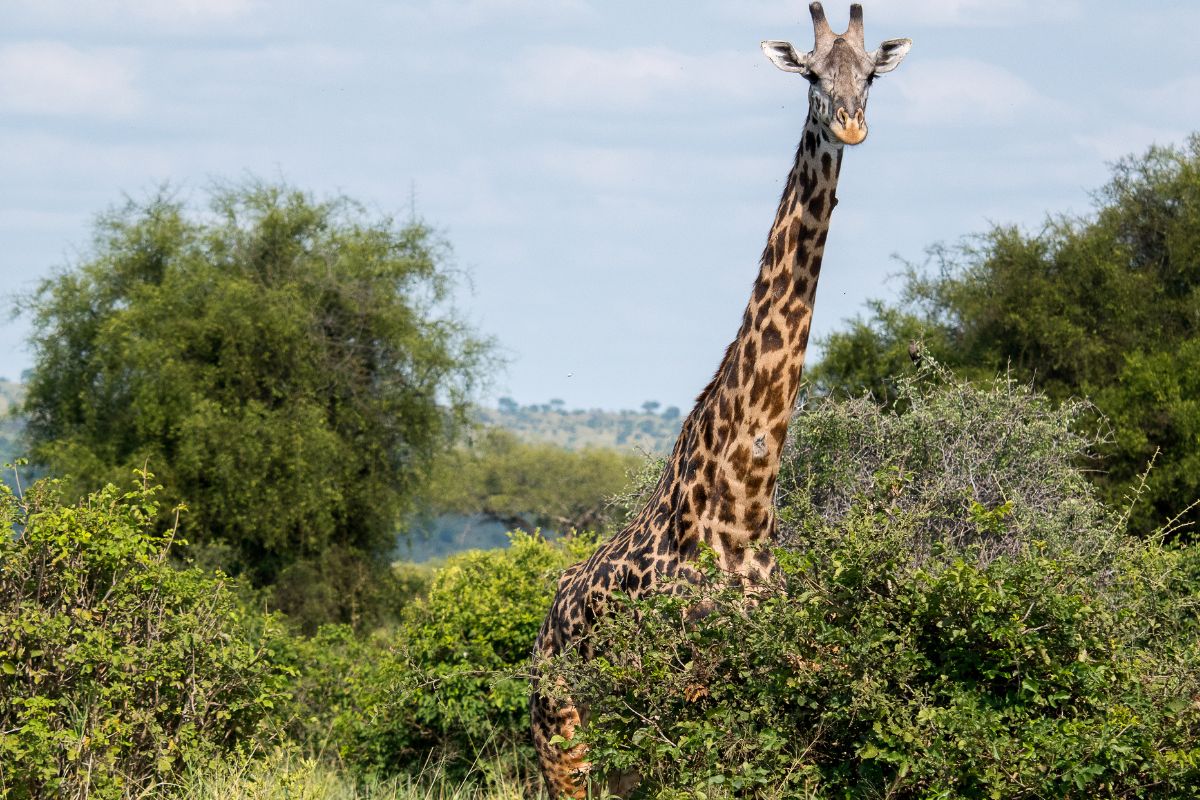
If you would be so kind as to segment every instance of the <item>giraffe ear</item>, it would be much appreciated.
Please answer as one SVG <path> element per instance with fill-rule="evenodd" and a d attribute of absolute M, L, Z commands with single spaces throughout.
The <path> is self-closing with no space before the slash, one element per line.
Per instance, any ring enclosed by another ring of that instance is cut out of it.
<path fill-rule="evenodd" d="M 792 44 L 785 41 L 770 40 L 761 42 L 761 46 L 764 53 L 778 68 L 784 71 L 793 72 L 808 76 L 812 74 L 808 64 L 809 54 L 798 54 Z"/>
<path fill-rule="evenodd" d="M 912 43 L 911 39 L 905 38 L 901 39 L 893 39 L 882 42 L 872 55 L 875 62 L 874 74 L 878 75 L 892 71 L 899 65 L 911 47 Z"/>

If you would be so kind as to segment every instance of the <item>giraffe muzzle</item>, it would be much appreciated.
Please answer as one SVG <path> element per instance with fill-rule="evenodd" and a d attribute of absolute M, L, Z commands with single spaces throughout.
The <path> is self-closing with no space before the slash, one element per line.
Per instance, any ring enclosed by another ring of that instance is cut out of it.
<path fill-rule="evenodd" d="M 834 119 L 830 125 L 831 132 L 843 143 L 849 145 L 858 145 L 867 138 L 867 127 L 863 110 L 858 108 L 853 115 L 849 114 L 844 107 L 839 107 L 835 113 Z"/>

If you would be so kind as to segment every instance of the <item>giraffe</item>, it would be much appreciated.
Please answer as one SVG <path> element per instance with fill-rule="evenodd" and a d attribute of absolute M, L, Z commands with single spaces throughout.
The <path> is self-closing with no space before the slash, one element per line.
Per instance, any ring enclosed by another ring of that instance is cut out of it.
<path fill-rule="evenodd" d="M 818 1 L 809 5 L 815 33 L 814 50 L 800 55 L 788 41 L 763 41 L 763 53 L 781 70 L 800 74 L 809 81 L 809 107 L 803 132 L 760 262 L 760 269 L 736 337 L 727 349 L 715 375 L 688 415 L 661 477 L 643 510 L 620 532 L 563 574 L 534 648 L 534 673 L 539 660 L 576 646 L 586 659 L 594 655 L 587 634 L 615 591 L 637 598 L 680 579 L 699 580 L 693 564 L 702 543 L 713 550 L 720 568 L 749 592 L 769 578 L 776 564 L 769 546 L 777 529 L 773 497 L 788 423 L 796 402 L 809 334 L 818 276 L 836 193 L 844 146 L 860 144 L 867 136 L 865 109 L 869 88 L 875 77 L 895 69 L 911 47 L 911 39 L 887 39 L 874 52 L 865 50 L 862 7 L 851 5 L 849 28 L 841 35 L 834 34 Z M 546 697 L 536 689 L 531 698 L 532 733 L 542 772 L 552 797 L 584 798 L 589 788 L 586 744 L 567 746 L 550 742 L 555 734 L 570 742 L 587 719 L 587 709 Z M 636 786 L 636 774 L 608 776 L 608 792 L 620 796 Z"/>

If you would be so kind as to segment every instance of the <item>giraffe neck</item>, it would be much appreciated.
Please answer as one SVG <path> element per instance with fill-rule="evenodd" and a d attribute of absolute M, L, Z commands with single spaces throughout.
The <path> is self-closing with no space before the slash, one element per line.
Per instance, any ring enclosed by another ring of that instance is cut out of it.
<path fill-rule="evenodd" d="M 814 299 L 842 156 L 842 145 L 833 143 L 811 109 L 760 263 L 760 270 L 735 341 L 731 343 L 715 375 L 688 416 L 660 484 L 643 513 L 645 523 L 673 517 L 675 525 L 661 525 L 666 535 L 679 537 L 674 544 L 687 554 L 701 540 L 718 552 L 726 569 L 745 573 L 746 550 L 766 541 L 775 531 L 773 498 L 787 427 L 797 397 L 808 340 Z"/>

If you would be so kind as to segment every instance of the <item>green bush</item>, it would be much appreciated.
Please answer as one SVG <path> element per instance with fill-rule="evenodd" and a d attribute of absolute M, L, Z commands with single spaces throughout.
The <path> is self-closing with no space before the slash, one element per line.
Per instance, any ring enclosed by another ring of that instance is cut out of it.
<path fill-rule="evenodd" d="M 54 482 L 37 483 L 20 497 L 0 486 L 0 520 L 14 534 L 0 536 L 0 798 L 70 797 L 115 798 L 152 790 L 186 763 L 199 761 L 221 748 L 256 736 L 274 705 L 284 697 L 288 674 L 273 666 L 268 650 L 254 640 L 271 631 L 270 621 L 246 614 L 225 576 L 174 568 L 168 559 L 174 533 L 154 533 L 159 511 L 147 474 L 140 486 L 126 493 L 110 486 L 71 505 L 61 502 Z"/>
<path fill-rule="evenodd" d="M 326 626 L 313 638 L 298 641 L 292 658 L 302 674 L 296 698 L 297 738 L 307 740 L 310 748 L 334 752 L 360 775 L 379 776 L 420 769 L 434 762 L 456 777 L 488 761 L 520 759 L 528 750 L 528 657 L 562 569 L 584 555 L 592 543 L 576 538 L 552 543 L 532 534 L 514 533 L 508 549 L 466 552 L 450 558 L 434 575 L 427 595 L 404 608 L 398 627 L 359 638 L 346 626 Z"/>
<path fill-rule="evenodd" d="M 569 653 L 554 668 L 572 697 L 593 711 L 585 736 L 599 771 L 638 769 L 644 797 L 934 798 L 1193 797 L 1200 780 L 1200 553 L 1133 539 L 1119 530 L 1122 520 L 1098 505 L 1069 464 L 1082 441 L 1069 430 L 1070 418 L 1005 380 L 979 389 L 949 379 L 912 385 L 906 410 L 881 413 L 868 404 L 828 403 L 799 416 L 781 494 L 788 546 L 778 549 L 783 591 L 749 602 L 708 564 L 708 582 L 636 602 L 601 621 L 594 635 L 600 656 L 587 663 Z M 689 611 L 699 606 L 712 610 L 698 619 Z"/>
<path fill-rule="evenodd" d="M 968 385 L 928 357 L 914 375 L 896 380 L 892 407 L 884 407 L 866 397 L 814 400 L 793 421 L 781 473 L 779 503 L 784 521 L 782 542 L 804 547 L 807 525 L 838 525 L 847 515 L 873 506 L 907 514 L 913 524 L 913 551 L 922 554 L 934 546 L 978 544 L 981 558 L 1018 551 L 1032 537 L 1053 537 L 1055 548 L 1093 547 L 1095 537 L 1117 528 L 1080 468 L 1091 461 L 1095 443 L 1101 437 L 1086 403 L 1071 399 L 1055 404 L 1026 384 L 1006 377 Z"/>

